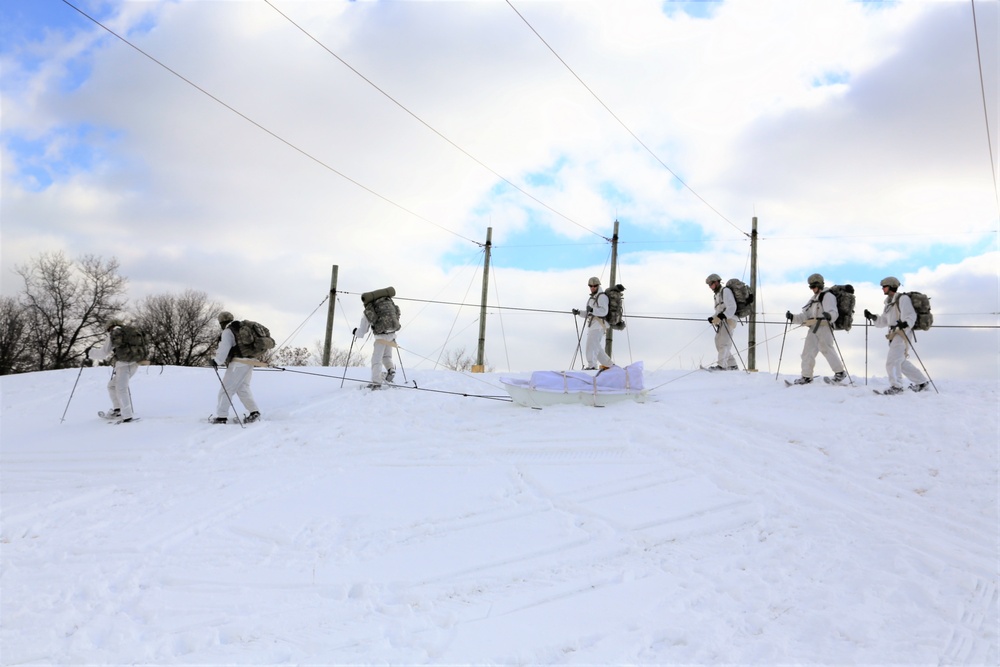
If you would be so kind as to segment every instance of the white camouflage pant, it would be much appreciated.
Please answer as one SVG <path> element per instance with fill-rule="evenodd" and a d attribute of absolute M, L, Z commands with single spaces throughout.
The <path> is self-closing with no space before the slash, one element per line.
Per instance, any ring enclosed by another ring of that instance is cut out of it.
<path fill-rule="evenodd" d="M 384 335 L 374 337 L 373 351 L 371 359 L 371 384 L 381 385 L 383 381 L 382 374 L 383 368 L 387 371 L 395 368 L 392 357 L 394 347 L 392 344 L 395 339 L 395 334 L 382 334 Z"/>
<path fill-rule="evenodd" d="M 923 374 L 908 358 L 908 344 L 902 333 L 890 333 L 889 348 L 886 361 L 886 371 L 890 384 L 894 387 L 903 388 L 903 375 L 915 384 L 921 384 L 927 381 Z"/>
<path fill-rule="evenodd" d="M 233 360 L 227 366 L 218 395 L 217 409 L 215 413 L 215 417 L 226 417 L 231 407 L 230 401 L 238 397 L 246 409 L 250 412 L 258 411 L 258 407 L 253 396 L 250 386 L 252 376 L 253 366 Z"/>
<path fill-rule="evenodd" d="M 821 321 L 814 334 L 815 325 L 809 328 L 801 357 L 801 367 L 802 377 L 811 378 L 813 377 L 816 358 L 818 353 L 822 353 L 829 364 L 834 373 L 842 372 L 845 368 L 835 347 L 834 335 L 832 330 L 827 322 Z"/>
<path fill-rule="evenodd" d="M 725 321 L 721 321 L 715 336 L 715 346 L 717 350 L 717 363 L 720 367 L 728 369 L 737 365 L 733 353 L 734 344 L 732 330 Z"/>
<path fill-rule="evenodd" d="M 593 318 L 588 328 L 585 352 L 587 368 L 596 368 L 600 365 L 611 367 L 612 363 L 612 359 L 606 354 L 604 347 L 605 337 L 605 330 L 603 321 Z"/>
<path fill-rule="evenodd" d="M 135 374 L 139 366 L 138 362 L 130 362 L 116 361 L 112 375 L 107 386 L 108 392 L 114 409 L 118 409 L 125 420 L 134 416 L 129 387 L 130 378 Z"/>

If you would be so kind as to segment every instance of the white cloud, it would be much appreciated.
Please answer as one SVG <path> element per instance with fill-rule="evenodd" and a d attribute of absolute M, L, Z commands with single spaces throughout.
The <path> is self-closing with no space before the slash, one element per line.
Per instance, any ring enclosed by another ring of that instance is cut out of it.
<path fill-rule="evenodd" d="M 707 19 L 660 13 L 656 3 L 514 3 L 582 79 L 646 145 L 728 221 L 683 187 L 604 110 L 505 3 L 274 3 L 330 49 L 476 159 L 582 226 L 609 237 L 613 219 L 651 233 L 693 223 L 716 242 L 697 254 L 690 245 L 654 246 L 622 265 L 629 305 L 647 314 L 700 313 L 709 302 L 704 274 L 743 274 L 750 217 L 761 220 L 761 274 L 772 318 L 804 299 L 801 280 L 815 269 L 860 284 L 858 265 L 914 276 L 915 287 L 950 270 L 984 270 L 975 255 L 998 221 L 969 8 L 963 3 L 898 3 L 874 12 L 859 2 L 726 2 Z M 151 55 L 309 156 L 305 156 L 91 25 L 64 43 L 55 34 L 33 51 L 44 55 L 41 70 L 23 70 L 5 53 L 2 243 L 5 294 L 17 291 L 7 269 L 45 248 L 119 256 L 137 300 L 149 293 L 196 288 L 281 332 L 295 329 L 327 293 L 331 264 L 339 264 L 341 288 L 355 293 L 392 283 L 404 297 L 462 301 L 470 281 L 440 267 L 446 255 L 476 255 L 490 225 L 498 245 L 531 220 L 554 227 L 572 243 L 597 238 L 515 191 L 379 93 L 264 3 L 123 3 L 113 25 Z M 503 314 L 490 320 L 491 357 L 509 356 L 515 370 L 567 364 L 575 341 L 570 316 Z M 64 176 L 43 192 L 24 192 L 11 136 L 42 137 L 83 124 L 102 130 L 93 167 Z M 583 297 L 582 280 L 602 266 L 497 271 L 503 306 L 570 310 Z M 637 358 L 688 363 L 712 352 L 705 325 L 635 320 L 622 340 Z M 991 126 L 996 143 L 997 5 L 977 4 Z M 403 334 L 414 351 L 444 345 L 455 311 L 423 306 Z M 931 281 L 937 307 L 965 301 L 955 281 Z M 322 333 L 323 309 L 294 343 L 310 345 Z M 82 85 L 68 92 L 59 79 L 84 65 L 91 71 Z M 474 326 L 454 345 L 475 348 Z M 530 186 L 528 176 L 552 177 L 547 185 Z M 338 170 L 384 199 L 331 171 Z M 943 246 L 947 256 L 927 259 Z"/>

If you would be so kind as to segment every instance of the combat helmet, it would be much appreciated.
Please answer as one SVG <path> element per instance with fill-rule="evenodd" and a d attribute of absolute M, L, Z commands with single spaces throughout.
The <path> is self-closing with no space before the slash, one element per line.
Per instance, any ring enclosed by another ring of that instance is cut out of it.
<path fill-rule="evenodd" d="M 887 277 L 882 279 L 879 285 L 883 287 L 888 287 L 894 291 L 898 290 L 901 283 L 898 279 L 892 276 Z"/>

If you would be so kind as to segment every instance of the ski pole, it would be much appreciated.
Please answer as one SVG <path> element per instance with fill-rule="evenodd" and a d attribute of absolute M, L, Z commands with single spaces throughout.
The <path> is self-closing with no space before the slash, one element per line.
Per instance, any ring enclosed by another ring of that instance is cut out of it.
<path fill-rule="evenodd" d="M 75 381 L 65 408 L 59 423 L 63 423 L 69 406 L 72 399 L 75 393 L 76 388 L 84 367 L 83 361 L 81 361 L 80 369 L 77 376 Z"/>
<path fill-rule="evenodd" d="M 844 367 L 844 370 L 847 375 L 850 384 L 854 386 L 853 380 L 848 370 L 847 371 L 846 363 L 842 354 L 839 347 L 839 344 L 833 332 L 832 324 L 828 324 L 830 331 L 831 337 L 837 350 L 838 355 Z"/>
<path fill-rule="evenodd" d="M 865 329 L 865 384 L 867 387 L 868 381 L 868 376 L 869 372 L 868 363 L 868 342 L 870 322 L 866 316 Z"/>
<path fill-rule="evenodd" d="M 237 421 L 241 425 L 241 429 L 246 427 L 241 419 L 229 393 L 226 388 L 221 376 L 219 374 L 217 366 L 213 365 L 214 369 L 223 391 L 228 399 L 229 403 L 233 410 Z"/>
<path fill-rule="evenodd" d="M 347 369 L 349 366 L 351 355 L 353 349 L 353 345 L 355 338 L 354 334 L 352 333 L 351 343 L 350 343 L 348 356 L 345 362 L 344 372 L 341 381 L 340 387 L 343 388 L 345 378 L 346 378 Z"/>
<path fill-rule="evenodd" d="M 788 327 L 791 321 L 786 319 L 786 322 L 782 338 L 782 342 L 779 354 L 779 358 L 776 375 L 776 382 L 780 374 L 780 367 L 783 355 L 783 351 L 785 344 L 785 339 L 787 335 Z"/>
<path fill-rule="evenodd" d="M 405 369 L 402 362 L 398 344 L 397 346 L 395 342 L 391 340 L 392 346 L 396 348 L 397 355 L 397 359 L 398 359 L 401 372 L 402 372 L 404 384 L 408 382 L 406 378 Z"/>
<path fill-rule="evenodd" d="M 569 366 L 570 371 L 574 369 L 577 356 L 581 354 L 581 344 L 583 332 L 579 326 L 576 313 L 573 313 L 574 323 L 577 333 L 577 343 L 571 363 Z"/>
<path fill-rule="evenodd" d="M 918 360 L 924 372 L 931 384 L 934 388 L 936 393 L 940 393 L 929 373 L 923 363 L 915 347 L 911 342 L 904 329 L 898 329 L 899 332 L 903 333 L 904 338 L 908 344 L 911 349 L 913 349 L 914 353 Z"/>
<path fill-rule="evenodd" d="M 722 326 L 724 326 L 727 333 L 729 337 L 735 351 L 745 372 L 749 372 L 744 362 L 737 346 L 733 337 L 726 318 L 722 318 Z"/>

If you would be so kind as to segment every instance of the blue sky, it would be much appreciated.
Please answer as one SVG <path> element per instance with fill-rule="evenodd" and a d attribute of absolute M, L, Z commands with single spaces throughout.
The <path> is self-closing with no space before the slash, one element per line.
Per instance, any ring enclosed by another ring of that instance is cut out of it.
<path fill-rule="evenodd" d="M 537 276 L 566 278 L 544 284 L 553 302 L 563 303 L 580 275 L 607 266 L 613 222 L 620 221 L 619 259 L 624 280 L 648 285 L 649 309 L 691 308 L 708 272 L 745 276 L 751 217 L 760 218 L 762 276 L 774 287 L 797 295 L 803 277 L 817 270 L 839 281 L 876 282 L 887 273 L 945 281 L 997 252 L 998 210 L 983 119 L 985 97 L 997 156 L 997 3 L 977 3 L 986 88 L 981 90 L 968 6 L 960 3 L 878 3 L 876 12 L 858 2 L 553 3 L 507 3 L 275 3 L 323 46 L 319 46 L 264 2 L 96 3 L 85 6 L 172 69 L 266 129 L 261 130 L 98 28 L 61 1 L 14 0 L 1 7 L 4 81 L 2 249 L 5 270 L 44 250 L 119 256 L 138 297 L 166 290 L 203 289 L 224 302 L 263 310 L 293 322 L 322 295 L 332 262 L 363 289 L 410 280 L 409 292 L 438 294 L 435 277 L 468 265 L 489 226 L 494 228 L 493 266 L 518 294 Z M 473 163 L 373 89 L 374 85 L 497 173 Z M 365 187 L 325 170 L 283 142 L 289 142 Z M 496 177 L 498 173 L 539 200 L 533 201 Z M 346 60 L 369 80 L 347 70 L 331 53 Z M 4 294 L 17 290 L 6 270 Z"/>

